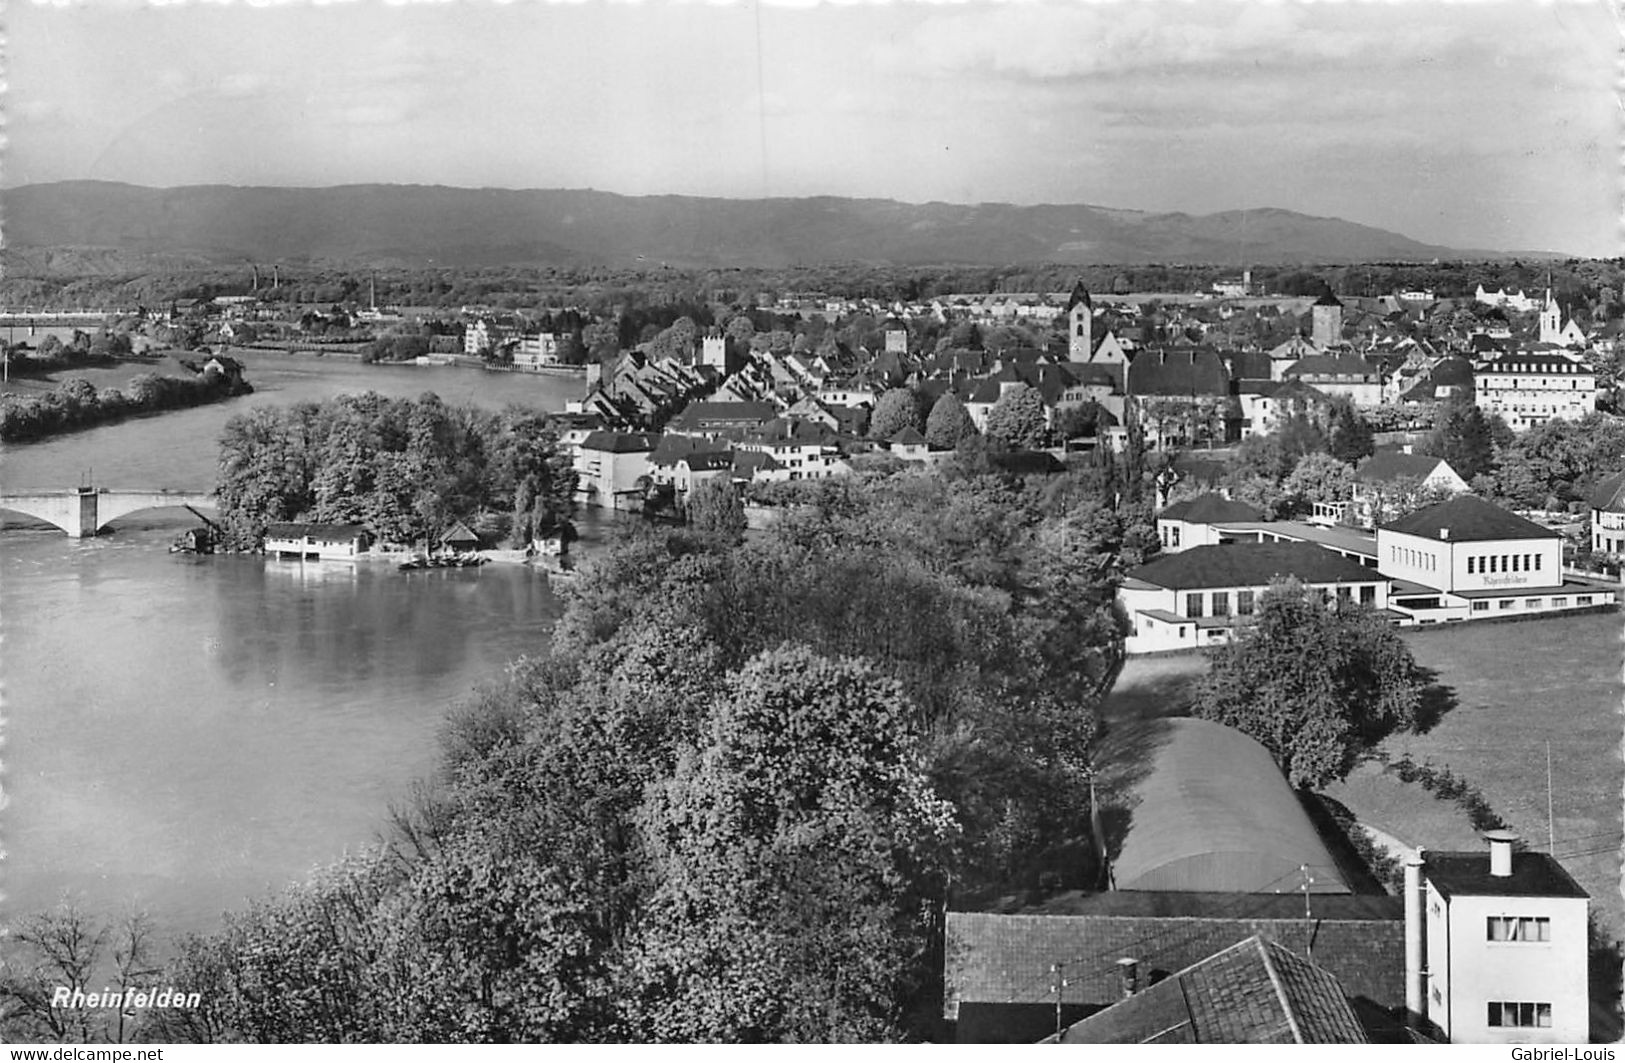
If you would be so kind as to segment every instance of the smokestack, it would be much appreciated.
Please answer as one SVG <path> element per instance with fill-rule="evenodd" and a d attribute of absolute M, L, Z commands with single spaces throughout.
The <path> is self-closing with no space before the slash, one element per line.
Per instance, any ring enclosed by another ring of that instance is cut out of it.
<path fill-rule="evenodd" d="M 1505 830 L 1493 830 L 1484 833 L 1490 844 L 1490 876 L 1495 877 L 1511 877 L 1513 861 L 1513 843 L 1519 838 L 1515 833 Z"/>
<path fill-rule="evenodd" d="M 1405 992 L 1408 1023 L 1414 1028 L 1421 1028 L 1425 1021 L 1425 945 L 1423 915 L 1424 908 L 1421 872 L 1423 865 L 1422 849 L 1419 849 L 1405 860 L 1404 871 Z"/>
<path fill-rule="evenodd" d="M 1448 527 L 1441 527 L 1439 530 L 1439 536 L 1440 540 L 1448 541 L 1450 536 L 1450 531 Z"/>
<path fill-rule="evenodd" d="M 1122 997 L 1126 999 L 1134 995 L 1139 989 L 1138 964 L 1135 958 L 1124 957 L 1116 961 L 1118 970 Z"/>

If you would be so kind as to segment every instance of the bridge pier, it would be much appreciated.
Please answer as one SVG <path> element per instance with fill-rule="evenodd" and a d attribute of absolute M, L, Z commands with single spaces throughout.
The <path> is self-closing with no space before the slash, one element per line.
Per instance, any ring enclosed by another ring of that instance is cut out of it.
<path fill-rule="evenodd" d="M 98 492 L 92 487 L 82 486 L 78 488 L 77 511 L 77 521 L 69 520 L 65 529 L 71 538 L 96 537 L 100 526 L 99 518 Z"/>

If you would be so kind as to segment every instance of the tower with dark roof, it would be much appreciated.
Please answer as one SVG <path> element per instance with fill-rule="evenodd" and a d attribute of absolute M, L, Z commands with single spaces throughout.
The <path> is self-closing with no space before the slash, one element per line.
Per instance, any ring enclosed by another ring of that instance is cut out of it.
<path fill-rule="evenodd" d="M 1312 305 L 1312 322 L 1311 339 L 1315 345 L 1324 349 L 1340 344 L 1342 340 L 1342 315 L 1343 305 L 1329 290 Z"/>
<path fill-rule="evenodd" d="M 1092 298 L 1080 279 L 1075 285 L 1066 307 L 1069 340 L 1068 359 L 1072 362 L 1089 362 L 1093 349 L 1092 324 L 1093 307 Z"/>

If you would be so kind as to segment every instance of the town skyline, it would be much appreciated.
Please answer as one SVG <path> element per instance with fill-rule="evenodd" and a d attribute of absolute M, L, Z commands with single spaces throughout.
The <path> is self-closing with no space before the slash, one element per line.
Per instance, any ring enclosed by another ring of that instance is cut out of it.
<path fill-rule="evenodd" d="M 509 188 L 593 188 L 625 195 L 685 195 L 741 199 L 830 195 L 907 202 L 1088 204 L 1134 211 L 1194 213 L 1276 208 L 1365 224 L 1448 247 L 1611 256 L 1619 253 L 1614 27 L 1604 4 L 1393 5 L 1388 6 L 1265 4 L 976 3 L 964 5 L 403 4 L 152 6 L 93 2 L 72 7 L 26 5 L 12 9 L 5 186 L 91 178 L 157 186 L 216 184 L 314 187 L 373 182 Z M 132 56 L 145 76 L 129 78 Z"/>

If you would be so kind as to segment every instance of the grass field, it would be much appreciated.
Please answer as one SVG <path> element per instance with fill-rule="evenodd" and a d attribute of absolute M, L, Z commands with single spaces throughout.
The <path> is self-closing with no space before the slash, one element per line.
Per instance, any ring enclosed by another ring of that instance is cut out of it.
<path fill-rule="evenodd" d="M 1534 847 L 1547 847 L 1546 742 L 1551 744 L 1556 855 L 1589 893 L 1603 928 L 1616 939 L 1625 938 L 1625 901 L 1621 895 L 1622 804 L 1625 782 L 1622 664 L 1625 660 L 1625 621 L 1619 614 L 1597 614 L 1506 624 L 1477 624 L 1405 633 L 1417 661 L 1437 673 L 1437 682 L 1452 689 L 1457 702 L 1427 734 L 1393 736 L 1383 746 L 1395 758 L 1404 753 L 1454 771 L 1482 791 L 1491 807 Z M 1411 844 L 1432 848 L 1470 848 L 1482 843 L 1453 805 L 1435 799 L 1417 784 L 1403 784 L 1394 776 L 1367 766 L 1328 792 L 1361 819 Z M 1108 722 L 1185 713 L 1192 681 L 1207 670 L 1204 657 L 1131 658 L 1104 708 Z"/>

